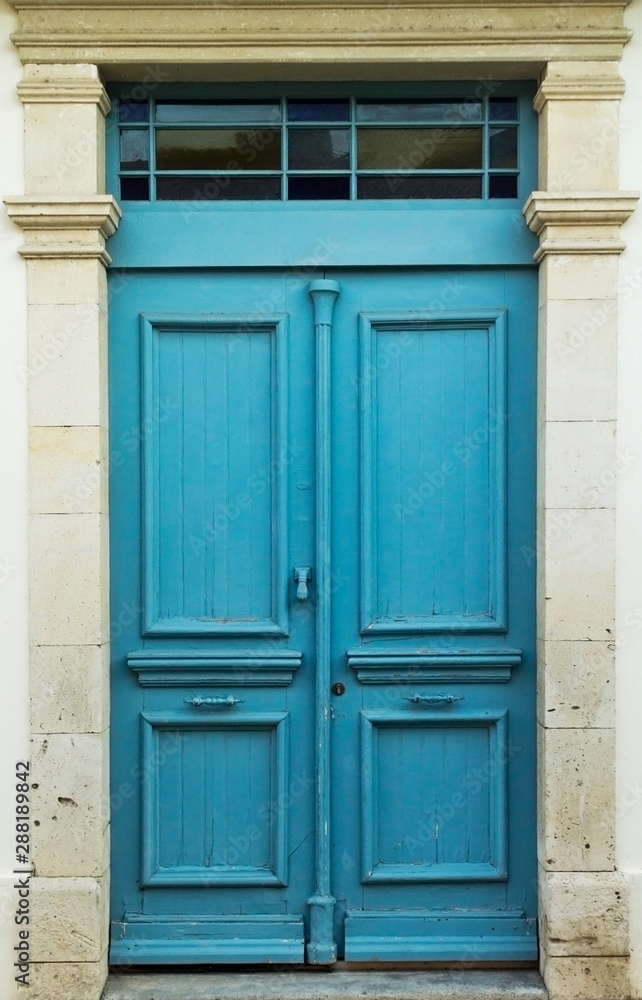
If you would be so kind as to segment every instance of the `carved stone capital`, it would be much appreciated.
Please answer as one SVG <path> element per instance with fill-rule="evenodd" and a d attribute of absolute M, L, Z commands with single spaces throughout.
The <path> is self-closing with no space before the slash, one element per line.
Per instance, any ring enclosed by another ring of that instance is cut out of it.
<path fill-rule="evenodd" d="M 97 105 L 101 112 L 105 115 L 110 111 L 111 104 L 104 87 L 100 81 L 67 80 L 44 81 L 24 80 L 16 86 L 18 94 L 23 104 L 76 104 L 80 103 Z"/>
<path fill-rule="evenodd" d="M 534 108 L 539 114 L 549 100 L 577 101 L 588 101 L 620 100 L 624 94 L 625 86 L 624 82 L 620 77 L 610 78 L 590 78 L 564 79 L 551 77 L 544 80 L 540 86 L 534 99 Z"/>
<path fill-rule="evenodd" d="M 528 227 L 540 238 L 540 245 L 535 257 L 537 262 L 547 254 L 620 254 L 625 246 L 619 235 L 620 226 L 632 215 L 639 199 L 639 192 L 595 192 L 569 193 L 563 196 L 536 191 L 529 198 L 523 210 Z"/>
<path fill-rule="evenodd" d="M 111 259 L 105 249 L 105 242 L 117 229 L 122 214 L 114 198 L 110 195 L 79 196 L 72 200 L 63 196 L 15 196 L 4 199 L 8 215 L 26 233 L 26 241 L 19 251 L 24 258 L 97 258 L 108 264 Z"/>

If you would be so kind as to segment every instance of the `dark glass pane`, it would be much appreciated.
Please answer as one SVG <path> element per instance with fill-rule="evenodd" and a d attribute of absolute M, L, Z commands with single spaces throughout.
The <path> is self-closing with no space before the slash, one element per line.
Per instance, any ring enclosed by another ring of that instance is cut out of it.
<path fill-rule="evenodd" d="M 121 200 L 145 201 L 149 200 L 149 177 L 121 177 L 120 184 L 120 194 Z"/>
<path fill-rule="evenodd" d="M 517 128 L 512 128 L 490 127 L 490 168 L 506 168 L 517 167 Z"/>
<path fill-rule="evenodd" d="M 324 129 L 310 128 L 304 129 L 290 128 L 288 136 L 288 157 L 290 169 L 319 169 L 326 170 L 350 168 L 350 129 Z"/>
<path fill-rule="evenodd" d="M 478 100 L 408 99 L 386 101 L 374 100 L 358 100 L 356 108 L 356 118 L 358 122 L 435 122 L 476 122 L 482 120 L 482 102 Z"/>
<path fill-rule="evenodd" d="M 281 200 L 281 177 L 250 177 L 234 175 L 212 177 L 178 175 L 180 176 L 158 176 L 156 180 L 156 197 L 158 201 L 169 200 L 200 201 L 205 200 L 225 201 L 250 200 Z"/>
<path fill-rule="evenodd" d="M 446 198 L 469 199 L 482 197 L 482 176 L 469 175 L 463 176 L 417 176 L 379 176 L 372 175 L 359 177 L 357 183 L 358 199 L 441 199 Z"/>
<path fill-rule="evenodd" d="M 148 168 L 149 164 L 148 141 L 148 130 L 129 129 L 120 131 L 120 164 L 122 170 L 144 170 Z"/>
<path fill-rule="evenodd" d="M 489 103 L 489 115 L 491 121 L 515 121 L 518 117 L 518 104 L 517 99 L 490 98 Z"/>
<path fill-rule="evenodd" d="M 118 113 L 120 122 L 130 122 L 135 123 L 148 121 L 149 112 L 149 106 L 147 101 L 134 101 L 119 99 Z"/>
<path fill-rule="evenodd" d="M 518 198 L 518 179 L 517 175 L 491 175 L 489 178 L 489 194 L 490 198 Z"/>
<path fill-rule="evenodd" d="M 287 118 L 291 122 L 341 122 L 350 120 L 350 108 L 349 101 L 345 99 L 314 99 L 310 100 L 298 99 L 288 100 Z"/>
<path fill-rule="evenodd" d="M 482 129 L 473 128 L 372 128 L 358 130 L 357 136 L 358 162 L 359 169 L 388 169 L 393 170 L 420 169 L 473 169 L 482 167 Z"/>
<path fill-rule="evenodd" d="M 348 200 L 350 196 L 350 176 L 289 176 L 288 181 L 288 199 L 293 200 Z"/>
<path fill-rule="evenodd" d="M 200 101 L 178 100 L 157 100 L 155 115 L 156 121 L 166 123 L 240 123 L 272 123 L 281 121 L 281 109 L 279 100 L 267 101 Z"/>
<path fill-rule="evenodd" d="M 157 129 L 156 134 L 156 167 L 160 170 L 281 170 L 281 129 L 244 130 L 234 129 L 187 129 L 165 130 Z"/>

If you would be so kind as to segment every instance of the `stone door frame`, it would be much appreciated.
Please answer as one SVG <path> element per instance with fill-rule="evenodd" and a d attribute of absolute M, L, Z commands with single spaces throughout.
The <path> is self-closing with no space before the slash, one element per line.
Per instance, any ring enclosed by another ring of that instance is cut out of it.
<path fill-rule="evenodd" d="M 30 599 L 32 764 L 34 780 L 33 1000 L 98 1000 L 107 973 L 109 854 L 109 815 L 129 789 L 109 787 L 109 604 L 106 295 L 107 240 L 119 224 L 120 209 L 104 189 L 105 79 L 138 80 L 143 92 L 169 80 L 327 79 L 472 79 L 484 94 L 496 79 L 538 78 L 539 186 L 524 206 L 525 221 L 539 237 L 538 551 L 523 556 L 538 559 L 538 815 L 541 970 L 552 997 L 599 1000 L 629 996 L 626 880 L 615 862 L 614 615 L 615 521 L 614 498 L 599 487 L 601 472 L 615 467 L 617 276 L 621 226 L 633 211 L 638 196 L 618 190 L 618 105 L 624 89 L 617 65 L 628 36 L 622 20 L 626 0 L 567 2 L 512 0 L 423 0 L 307 3 L 288 0 L 180 4 L 179 0 L 104 0 L 16 0 L 20 21 L 15 41 L 25 68 L 19 91 L 25 110 L 25 196 L 6 198 L 7 211 L 24 233 L 28 280 L 30 495 Z M 111 609 L 112 627 L 137 610 Z"/>

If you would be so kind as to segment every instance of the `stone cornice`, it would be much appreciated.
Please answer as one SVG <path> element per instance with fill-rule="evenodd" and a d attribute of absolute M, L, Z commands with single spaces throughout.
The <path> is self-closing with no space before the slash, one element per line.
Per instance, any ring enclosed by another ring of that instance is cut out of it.
<path fill-rule="evenodd" d="M 321 0 L 320 4 L 305 0 L 244 0 L 237 2 L 194 0 L 182 5 L 178 0 L 52 0 L 14 0 L 20 15 L 19 31 L 12 37 L 24 62 L 47 63 L 91 62 L 104 67 L 120 64 L 166 63 L 200 65 L 213 61 L 242 63 L 286 59 L 289 63 L 375 61 L 429 61 L 437 63 L 460 61 L 474 65 L 493 61 L 544 65 L 550 59 L 618 60 L 630 33 L 623 25 L 622 16 L 625 0 L 591 0 L 560 2 L 552 0 L 488 0 L 480 3 L 451 0 L 408 0 L 393 5 L 387 0 Z"/>
<path fill-rule="evenodd" d="M 110 263 L 110 258 L 105 249 L 104 241 L 115 232 L 121 217 L 121 212 L 114 198 L 109 195 L 79 196 L 73 199 L 61 196 L 12 196 L 4 199 L 8 215 L 26 234 L 26 241 L 19 251 L 25 259 L 44 258 L 98 258 L 106 264 Z"/>
<path fill-rule="evenodd" d="M 570 192 L 562 196 L 536 191 L 530 196 L 523 210 L 528 227 L 540 238 L 540 245 L 535 257 L 538 262 L 547 254 L 619 254 L 626 247 L 619 235 L 620 226 L 631 216 L 639 200 L 638 192 Z"/>
<path fill-rule="evenodd" d="M 16 86 L 18 94 L 23 103 L 62 103 L 66 104 L 85 103 L 97 104 L 102 113 L 106 115 L 111 107 L 111 103 L 103 86 L 99 81 L 66 80 L 38 81 L 24 80 Z"/>

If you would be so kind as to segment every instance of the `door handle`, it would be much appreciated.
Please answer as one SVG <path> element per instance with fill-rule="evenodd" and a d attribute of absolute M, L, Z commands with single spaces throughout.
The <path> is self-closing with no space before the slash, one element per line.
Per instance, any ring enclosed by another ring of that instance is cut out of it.
<path fill-rule="evenodd" d="M 185 698 L 183 702 L 198 707 L 232 707 L 237 704 L 242 703 L 244 699 L 240 699 L 232 695 L 227 696 L 209 697 L 196 696 L 191 698 Z"/>
<path fill-rule="evenodd" d="M 425 704 L 440 705 L 451 704 L 456 701 L 463 700 L 464 695 L 444 694 L 419 694 L 417 693 L 403 699 L 416 704 Z"/>
<path fill-rule="evenodd" d="M 297 590 L 297 599 L 302 602 L 308 600 L 308 589 L 307 584 L 311 579 L 312 574 L 310 567 L 296 567 L 294 570 L 294 578 L 298 585 Z"/>

